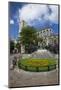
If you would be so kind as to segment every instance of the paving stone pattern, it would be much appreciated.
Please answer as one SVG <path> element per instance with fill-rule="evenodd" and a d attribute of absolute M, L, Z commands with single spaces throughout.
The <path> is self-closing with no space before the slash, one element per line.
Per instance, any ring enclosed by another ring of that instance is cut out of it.
<path fill-rule="evenodd" d="M 14 69 L 11 69 L 12 61 L 14 57 L 15 56 L 18 58 L 22 56 L 20 54 L 16 54 L 16 55 L 12 55 L 8 58 L 10 58 L 9 61 L 9 87 L 16 87 L 29 86 L 43 85 L 54 85 L 58 84 L 58 67 L 54 70 L 46 72 L 33 72 L 25 71 L 21 69 L 18 69 L 17 65 Z M 41 52 L 36 52 L 31 55 L 33 58 L 42 58 L 43 56 L 43 58 L 47 57 L 51 57 L 52 56 L 50 52 L 45 53 L 47 52 L 39 53 Z"/>

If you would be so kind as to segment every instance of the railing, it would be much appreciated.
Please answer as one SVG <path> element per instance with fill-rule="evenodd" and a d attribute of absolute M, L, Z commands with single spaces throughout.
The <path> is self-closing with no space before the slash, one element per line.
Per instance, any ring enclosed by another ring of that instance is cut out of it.
<path fill-rule="evenodd" d="M 45 71 L 49 71 L 55 69 L 56 69 L 56 64 L 47 66 L 36 66 L 38 67 L 30 66 L 25 66 L 21 64 L 20 64 L 19 68 L 27 71 L 39 72 L 43 71 L 41 72 Z"/>

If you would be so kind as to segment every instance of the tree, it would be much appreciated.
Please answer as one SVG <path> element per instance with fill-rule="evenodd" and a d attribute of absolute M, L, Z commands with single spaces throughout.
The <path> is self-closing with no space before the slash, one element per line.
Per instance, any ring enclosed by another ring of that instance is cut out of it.
<path fill-rule="evenodd" d="M 29 50 L 28 51 L 30 50 L 31 52 L 31 48 L 36 44 L 37 35 L 36 33 L 36 29 L 32 27 L 28 26 L 27 27 L 23 27 L 21 32 L 20 35 L 20 40 L 23 45 L 25 45 L 25 50 Z"/>
<path fill-rule="evenodd" d="M 16 47 L 18 50 L 18 52 L 21 52 L 21 46 L 19 42 L 17 42 Z"/>

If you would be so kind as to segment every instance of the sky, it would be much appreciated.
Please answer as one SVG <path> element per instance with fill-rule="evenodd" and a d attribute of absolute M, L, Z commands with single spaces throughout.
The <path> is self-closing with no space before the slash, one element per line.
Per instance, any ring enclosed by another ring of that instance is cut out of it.
<path fill-rule="evenodd" d="M 41 30 L 43 28 L 47 28 L 48 27 L 52 28 L 54 33 L 58 33 L 59 22 L 58 21 L 58 5 L 54 5 L 40 4 L 36 4 L 24 3 L 14 2 L 10 2 L 9 5 L 9 31 L 10 39 L 17 39 L 18 38 L 19 30 L 19 21 L 20 23 L 23 19 L 29 26 L 32 26 L 36 28 L 38 29 L 36 30 Z M 21 29 L 20 30 L 21 32 Z"/>

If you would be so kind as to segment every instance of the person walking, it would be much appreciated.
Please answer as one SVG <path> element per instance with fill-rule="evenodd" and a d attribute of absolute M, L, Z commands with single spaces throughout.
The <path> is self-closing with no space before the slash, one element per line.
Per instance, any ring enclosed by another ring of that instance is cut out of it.
<path fill-rule="evenodd" d="M 17 63 L 17 58 L 15 56 L 12 62 L 13 66 L 13 70 L 14 69 Z"/>

